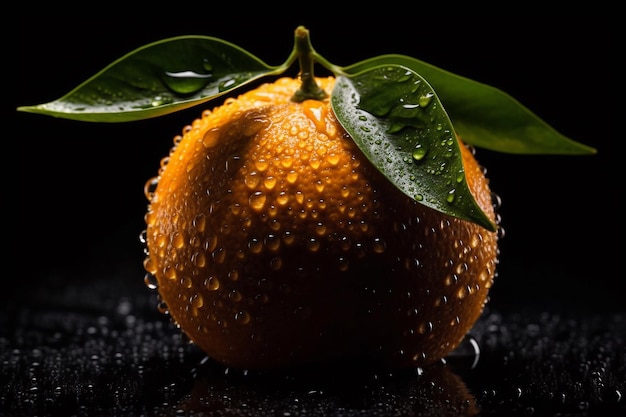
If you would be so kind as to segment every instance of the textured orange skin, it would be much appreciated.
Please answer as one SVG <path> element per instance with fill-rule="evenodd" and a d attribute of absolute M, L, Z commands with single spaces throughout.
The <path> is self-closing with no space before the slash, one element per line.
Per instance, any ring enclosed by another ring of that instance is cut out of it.
<path fill-rule="evenodd" d="M 300 81 L 284 78 L 227 101 L 187 127 L 162 165 L 146 215 L 148 256 L 144 268 L 157 279 L 159 294 L 171 316 L 192 341 L 214 359 L 232 367 L 250 369 L 279 368 L 344 357 L 364 357 L 382 361 L 394 367 L 424 366 L 444 357 L 459 344 L 481 314 L 494 278 L 497 261 L 497 235 L 475 224 L 434 211 L 405 196 L 380 175 L 337 122 L 327 100 L 296 103 L 289 101 Z M 487 178 L 471 153 L 461 145 L 468 184 L 484 211 L 496 222 Z M 324 91 L 332 91 L 333 77 L 316 79 Z"/>

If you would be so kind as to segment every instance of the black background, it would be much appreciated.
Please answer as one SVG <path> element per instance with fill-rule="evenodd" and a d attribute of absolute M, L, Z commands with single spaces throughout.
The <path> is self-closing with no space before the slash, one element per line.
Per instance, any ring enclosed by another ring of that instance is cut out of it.
<path fill-rule="evenodd" d="M 18 152 L 7 157 L 10 168 L 3 187 L 12 191 L 4 203 L 12 213 L 9 223 L 11 258 L 18 259 L 16 281 L 32 284 L 40 277 L 54 271 L 62 276 L 86 269 L 107 270 L 119 264 L 137 265 L 137 280 L 142 280 L 142 248 L 138 241 L 147 201 L 143 195 L 143 183 L 156 173 L 160 158 L 165 156 L 182 127 L 200 115 L 203 106 L 162 118 L 123 124 L 96 124 L 63 120 L 15 111 L 16 106 L 37 104 L 57 99 L 112 61 L 144 44 L 173 36 L 195 34 L 215 36 L 237 44 L 272 65 L 282 64 L 292 49 L 294 28 L 301 24 L 309 28 L 314 48 L 329 61 L 342 66 L 385 53 L 407 54 L 453 72 L 505 90 L 566 136 L 599 149 L 596 156 L 537 156 L 503 155 L 479 149 L 477 157 L 486 168 L 494 191 L 502 198 L 501 216 L 506 235 L 501 242 L 500 272 L 492 293 L 492 305 L 508 308 L 521 303 L 564 308 L 621 309 L 621 256 L 623 221 L 617 150 L 622 147 L 616 107 L 616 27 L 604 18 L 455 18 L 439 19 L 378 13 L 371 18 L 353 18 L 314 13 L 293 13 L 285 17 L 266 12 L 244 19 L 211 7 L 176 20 L 164 14 L 162 21 L 128 16 L 95 19 L 95 15 L 32 21 L 23 15 L 16 60 L 9 68 L 18 94 L 5 114 L 16 123 L 10 143 Z"/>
<path fill-rule="evenodd" d="M 387 52 L 405 54 L 506 91 L 563 134 L 599 150 L 592 156 L 540 156 L 506 155 L 478 149 L 477 155 L 502 203 L 500 212 L 506 233 L 500 244 L 500 265 L 486 313 L 500 313 L 479 323 L 477 333 L 487 337 L 480 369 L 463 377 L 482 404 L 484 415 L 508 415 L 509 405 L 519 402 L 516 415 L 530 415 L 543 407 L 563 415 L 595 415 L 575 412 L 613 406 L 624 383 L 611 375 L 624 376 L 623 337 L 610 332 L 624 328 L 622 176 L 619 161 L 623 135 L 618 113 L 618 26 L 605 17 L 435 17 L 397 9 L 340 15 L 327 5 L 253 12 L 241 17 L 244 5 L 207 5 L 170 4 L 165 8 L 135 15 L 94 4 L 88 13 L 75 8 L 63 13 L 59 5 L 51 15 L 40 9 L 15 13 L 17 33 L 11 36 L 15 57 L 4 63 L 5 79 L 14 95 L 2 113 L 15 124 L 6 142 L 3 183 L 5 231 L 3 306 L 9 314 L 0 321 L 0 353 L 7 367 L 0 375 L 9 388 L 0 401 L 14 410 L 29 410 L 23 391 L 34 385 L 27 373 L 40 370 L 40 386 L 58 384 L 44 374 L 79 368 L 77 381 L 63 381 L 64 397 L 54 403 L 34 393 L 30 409 L 83 411 L 87 415 L 109 415 L 97 412 L 111 404 L 132 409 L 139 403 L 178 401 L 190 383 L 199 384 L 204 396 L 208 387 L 189 379 L 189 370 L 202 356 L 188 346 L 178 362 L 167 355 L 179 348 L 176 329 L 131 326 L 123 313 L 130 304 L 137 320 L 152 324 L 167 321 L 156 313 L 143 282 L 143 249 L 139 239 L 147 203 L 142 190 L 146 181 L 157 173 L 160 159 L 168 153 L 174 136 L 202 112 L 202 106 L 162 118 L 123 124 L 83 123 L 16 111 L 17 106 L 38 104 L 57 99 L 119 57 L 147 43 L 178 35 L 210 35 L 235 43 L 272 65 L 282 64 L 292 50 L 294 29 L 300 24 L 309 28 L 314 49 L 329 61 L 342 67 Z M 247 401 L 260 401 L 269 410 L 279 410 L 305 396 L 316 407 L 334 402 L 328 395 L 314 398 L 292 393 L 290 383 L 267 396 L 265 383 L 229 386 L 218 376 L 208 388 L 220 402 L 227 395 Z M 81 356 L 109 357 L 112 349 L 133 351 L 133 337 L 115 339 L 92 323 L 104 321 L 162 340 L 163 345 L 138 342 L 149 353 L 158 346 L 156 354 L 129 360 L 129 368 L 99 368 Z M 411 401 L 397 381 L 366 394 L 371 409 L 385 409 L 387 397 Z M 577 384 L 590 380 L 582 369 L 604 371 L 608 395 L 590 395 Z M 544 382 L 564 387 L 568 401 L 547 397 Z M 49 342 L 48 328 L 66 330 L 74 344 L 65 347 L 53 333 Z M 368 415 L 368 408 L 357 404 L 352 415 Z M 420 401 L 433 399 L 428 390 L 418 389 Z M 99 392 L 91 393 L 89 384 L 96 379 Z M 531 394 L 518 399 L 519 386 Z M 93 336 L 82 331 L 95 328 L 99 333 Z M 557 319 L 573 314 L 574 322 Z M 119 386 L 128 397 L 119 397 Z M 69 319 L 65 327 L 56 322 Z M 343 380 L 335 382 L 341 392 Z"/>

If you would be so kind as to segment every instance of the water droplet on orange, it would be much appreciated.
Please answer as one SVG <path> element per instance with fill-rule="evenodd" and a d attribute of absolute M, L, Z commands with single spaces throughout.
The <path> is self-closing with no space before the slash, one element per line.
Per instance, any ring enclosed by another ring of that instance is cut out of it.
<path fill-rule="evenodd" d="M 251 207 L 252 208 L 257 211 L 261 211 L 265 205 L 267 198 L 265 194 L 259 191 L 258 191 L 249 196 L 249 203 Z"/>
<path fill-rule="evenodd" d="M 251 319 L 251 318 L 250 314 L 246 311 L 240 311 L 235 314 L 234 318 L 236 323 L 243 325 L 246 325 L 250 323 Z"/>
<path fill-rule="evenodd" d="M 204 285 L 207 289 L 211 291 L 215 291 L 219 289 L 220 287 L 220 283 L 219 279 L 215 276 L 211 276 L 204 280 Z"/>

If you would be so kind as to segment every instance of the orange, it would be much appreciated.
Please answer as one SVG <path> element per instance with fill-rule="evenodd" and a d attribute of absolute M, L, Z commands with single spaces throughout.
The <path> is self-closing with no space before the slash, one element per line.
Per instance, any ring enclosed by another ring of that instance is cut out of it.
<path fill-rule="evenodd" d="M 421 367 L 444 357 L 460 343 L 482 313 L 495 274 L 498 252 L 497 235 L 473 223 L 448 216 L 416 202 L 394 187 L 364 156 L 335 117 L 327 99 L 292 102 L 291 98 L 300 85 L 299 79 L 283 78 L 264 84 L 204 113 L 175 138 L 172 152 L 163 160 L 157 176 L 147 182 L 148 211 L 146 215 L 147 279 L 154 282 L 164 309 L 189 338 L 213 359 L 231 367 L 246 369 L 270 369 L 344 358 L 381 361 L 393 367 Z M 461 143 L 463 161 L 469 187 L 482 208 L 495 223 L 494 205 L 487 179 L 472 152 Z M 315 78 L 321 88 L 330 93 L 335 78 Z"/>

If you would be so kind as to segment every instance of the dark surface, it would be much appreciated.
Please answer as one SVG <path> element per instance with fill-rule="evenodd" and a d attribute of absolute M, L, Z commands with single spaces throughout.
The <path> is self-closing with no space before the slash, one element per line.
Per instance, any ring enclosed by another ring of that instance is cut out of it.
<path fill-rule="evenodd" d="M 8 319 L 0 323 L 6 331 L 0 337 L 0 387 L 0 416 L 203 416 L 207 415 L 232 416 L 470 416 L 620 416 L 626 413 L 626 353 L 626 315 L 622 313 L 566 314 L 533 311 L 501 313 L 488 309 L 462 346 L 442 363 L 419 370 L 396 372 L 368 368 L 363 364 L 330 364 L 324 367 L 278 372 L 246 372 L 230 370 L 214 363 L 185 339 L 166 317 L 156 312 L 156 297 L 130 271 L 76 278 L 67 285 L 67 277 L 51 278 L 22 299 L 9 302 Z"/>
<path fill-rule="evenodd" d="M 484 416 L 626 416 L 625 329 L 626 305 L 623 300 L 621 186 L 619 151 L 622 133 L 616 106 L 618 25 L 605 18 L 448 18 L 445 22 L 409 15 L 386 17 L 377 11 L 375 20 L 297 15 L 293 18 L 262 17 L 244 25 L 229 11 L 207 6 L 201 12 L 177 14 L 166 24 L 141 16 L 81 15 L 77 9 L 66 18 L 37 18 L 31 9 L 17 14 L 16 63 L 3 65 L 17 94 L 4 108 L 15 124 L 5 154 L 12 167 L 4 176 L 5 228 L 5 287 L 0 293 L 0 416 L 271 415 L 462 415 L 478 409 Z M 161 119 L 118 125 L 87 124 L 16 112 L 17 105 L 37 104 L 58 98 L 114 60 L 138 46 L 174 35 L 201 34 L 223 38 L 243 47 L 273 65 L 283 62 L 292 48 L 294 28 L 301 23 L 310 28 L 314 48 L 333 64 L 346 65 L 383 53 L 403 53 L 507 91 L 564 134 L 599 149 L 597 156 L 573 157 L 500 155 L 479 149 L 477 155 L 503 202 L 500 212 L 506 235 L 502 240 L 499 270 L 487 310 L 471 334 L 481 350 L 476 367 L 470 367 L 475 357 L 464 350 L 450 357 L 446 366 L 394 375 L 347 365 L 275 375 L 228 372 L 206 360 L 156 309 L 155 295 L 143 285 L 142 248 L 138 241 L 146 205 L 142 185 L 157 172 L 158 162 L 169 150 L 173 136 L 202 111 L 197 108 Z"/>

